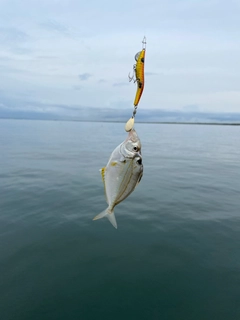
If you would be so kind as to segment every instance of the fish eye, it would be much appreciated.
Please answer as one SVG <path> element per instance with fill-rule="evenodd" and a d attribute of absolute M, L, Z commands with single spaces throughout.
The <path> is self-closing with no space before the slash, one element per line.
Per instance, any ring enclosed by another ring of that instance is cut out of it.
<path fill-rule="evenodd" d="M 134 148 L 133 146 L 133 150 L 136 151 L 138 150 L 138 147 L 135 146 Z"/>

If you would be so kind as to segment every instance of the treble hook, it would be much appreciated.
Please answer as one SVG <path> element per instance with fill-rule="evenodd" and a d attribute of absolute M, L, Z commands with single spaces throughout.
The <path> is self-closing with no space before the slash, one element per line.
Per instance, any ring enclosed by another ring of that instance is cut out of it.
<path fill-rule="evenodd" d="M 130 83 L 133 79 L 134 77 L 134 73 L 131 77 L 130 75 L 130 71 L 128 75 L 129 81 Z"/>
<path fill-rule="evenodd" d="M 134 79 L 135 75 L 136 66 L 134 63 L 133 68 L 133 73 L 131 77 L 130 75 L 130 71 L 128 75 L 129 81 L 130 82 Z M 134 81 L 135 83 L 135 80 Z"/>

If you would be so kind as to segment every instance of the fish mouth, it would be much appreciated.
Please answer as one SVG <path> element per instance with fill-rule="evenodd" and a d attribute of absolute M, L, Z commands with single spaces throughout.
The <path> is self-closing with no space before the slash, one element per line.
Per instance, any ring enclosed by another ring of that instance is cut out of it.
<path fill-rule="evenodd" d="M 142 157 L 139 157 L 136 162 L 140 165 L 142 165 Z"/>

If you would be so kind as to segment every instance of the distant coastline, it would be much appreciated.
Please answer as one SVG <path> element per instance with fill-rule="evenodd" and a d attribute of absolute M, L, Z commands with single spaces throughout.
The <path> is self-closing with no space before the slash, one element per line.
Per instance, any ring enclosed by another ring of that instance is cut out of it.
<path fill-rule="evenodd" d="M 187 122 L 167 121 L 137 121 L 137 123 L 146 124 L 160 124 L 181 125 L 208 125 L 227 126 L 240 126 L 240 122 L 191 122 Z M 55 119 L 27 118 L 1 118 L 0 116 L 0 120 L 16 120 L 25 121 L 23 120 L 32 121 L 53 121 L 74 122 L 78 122 L 107 123 L 125 123 L 125 121 L 113 120 L 91 120 L 71 119 Z"/>
<path fill-rule="evenodd" d="M 132 108 L 121 108 L 123 109 L 85 107 L 69 106 L 62 105 L 55 109 L 50 106 L 48 110 L 44 109 L 44 108 L 40 111 L 36 109 L 32 108 L 31 111 L 24 109 L 22 105 L 20 108 L 0 107 L 0 119 L 36 120 L 68 121 L 95 122 L 118 122 L 122 123 L 127 121 L 132 115 Z M 136 118 L 138 123 L 178 124 L 215 125 L 229 125 L 240 126 L 240 113 L 227 112 L 223 113 L 215 112 L 200 112 L 173 110 L 170 111 L 162 109 L 145 109 L 139 108 Z"/>

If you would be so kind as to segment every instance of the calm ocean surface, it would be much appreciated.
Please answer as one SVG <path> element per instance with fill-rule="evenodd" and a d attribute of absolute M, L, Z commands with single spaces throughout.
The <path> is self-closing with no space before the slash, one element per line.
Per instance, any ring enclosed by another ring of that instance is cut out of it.
<path fill-rule="evenodd" d="M 119 229 L 114 229 L 107 219 L 92 221 L 93 217 L 107 207 L 99 169 L 106 164 L 113 149 L 126 138 L 123 123 L 92 123 L 45 121 L 0 120 L 0 320 L 114 319 L 209 320 L 240 320 L 240 127 L 230 126 L 139 124 L 135 126 L 142 143 L 144 173 L 141 182 L 134 192 L 114 209 Z"/>

